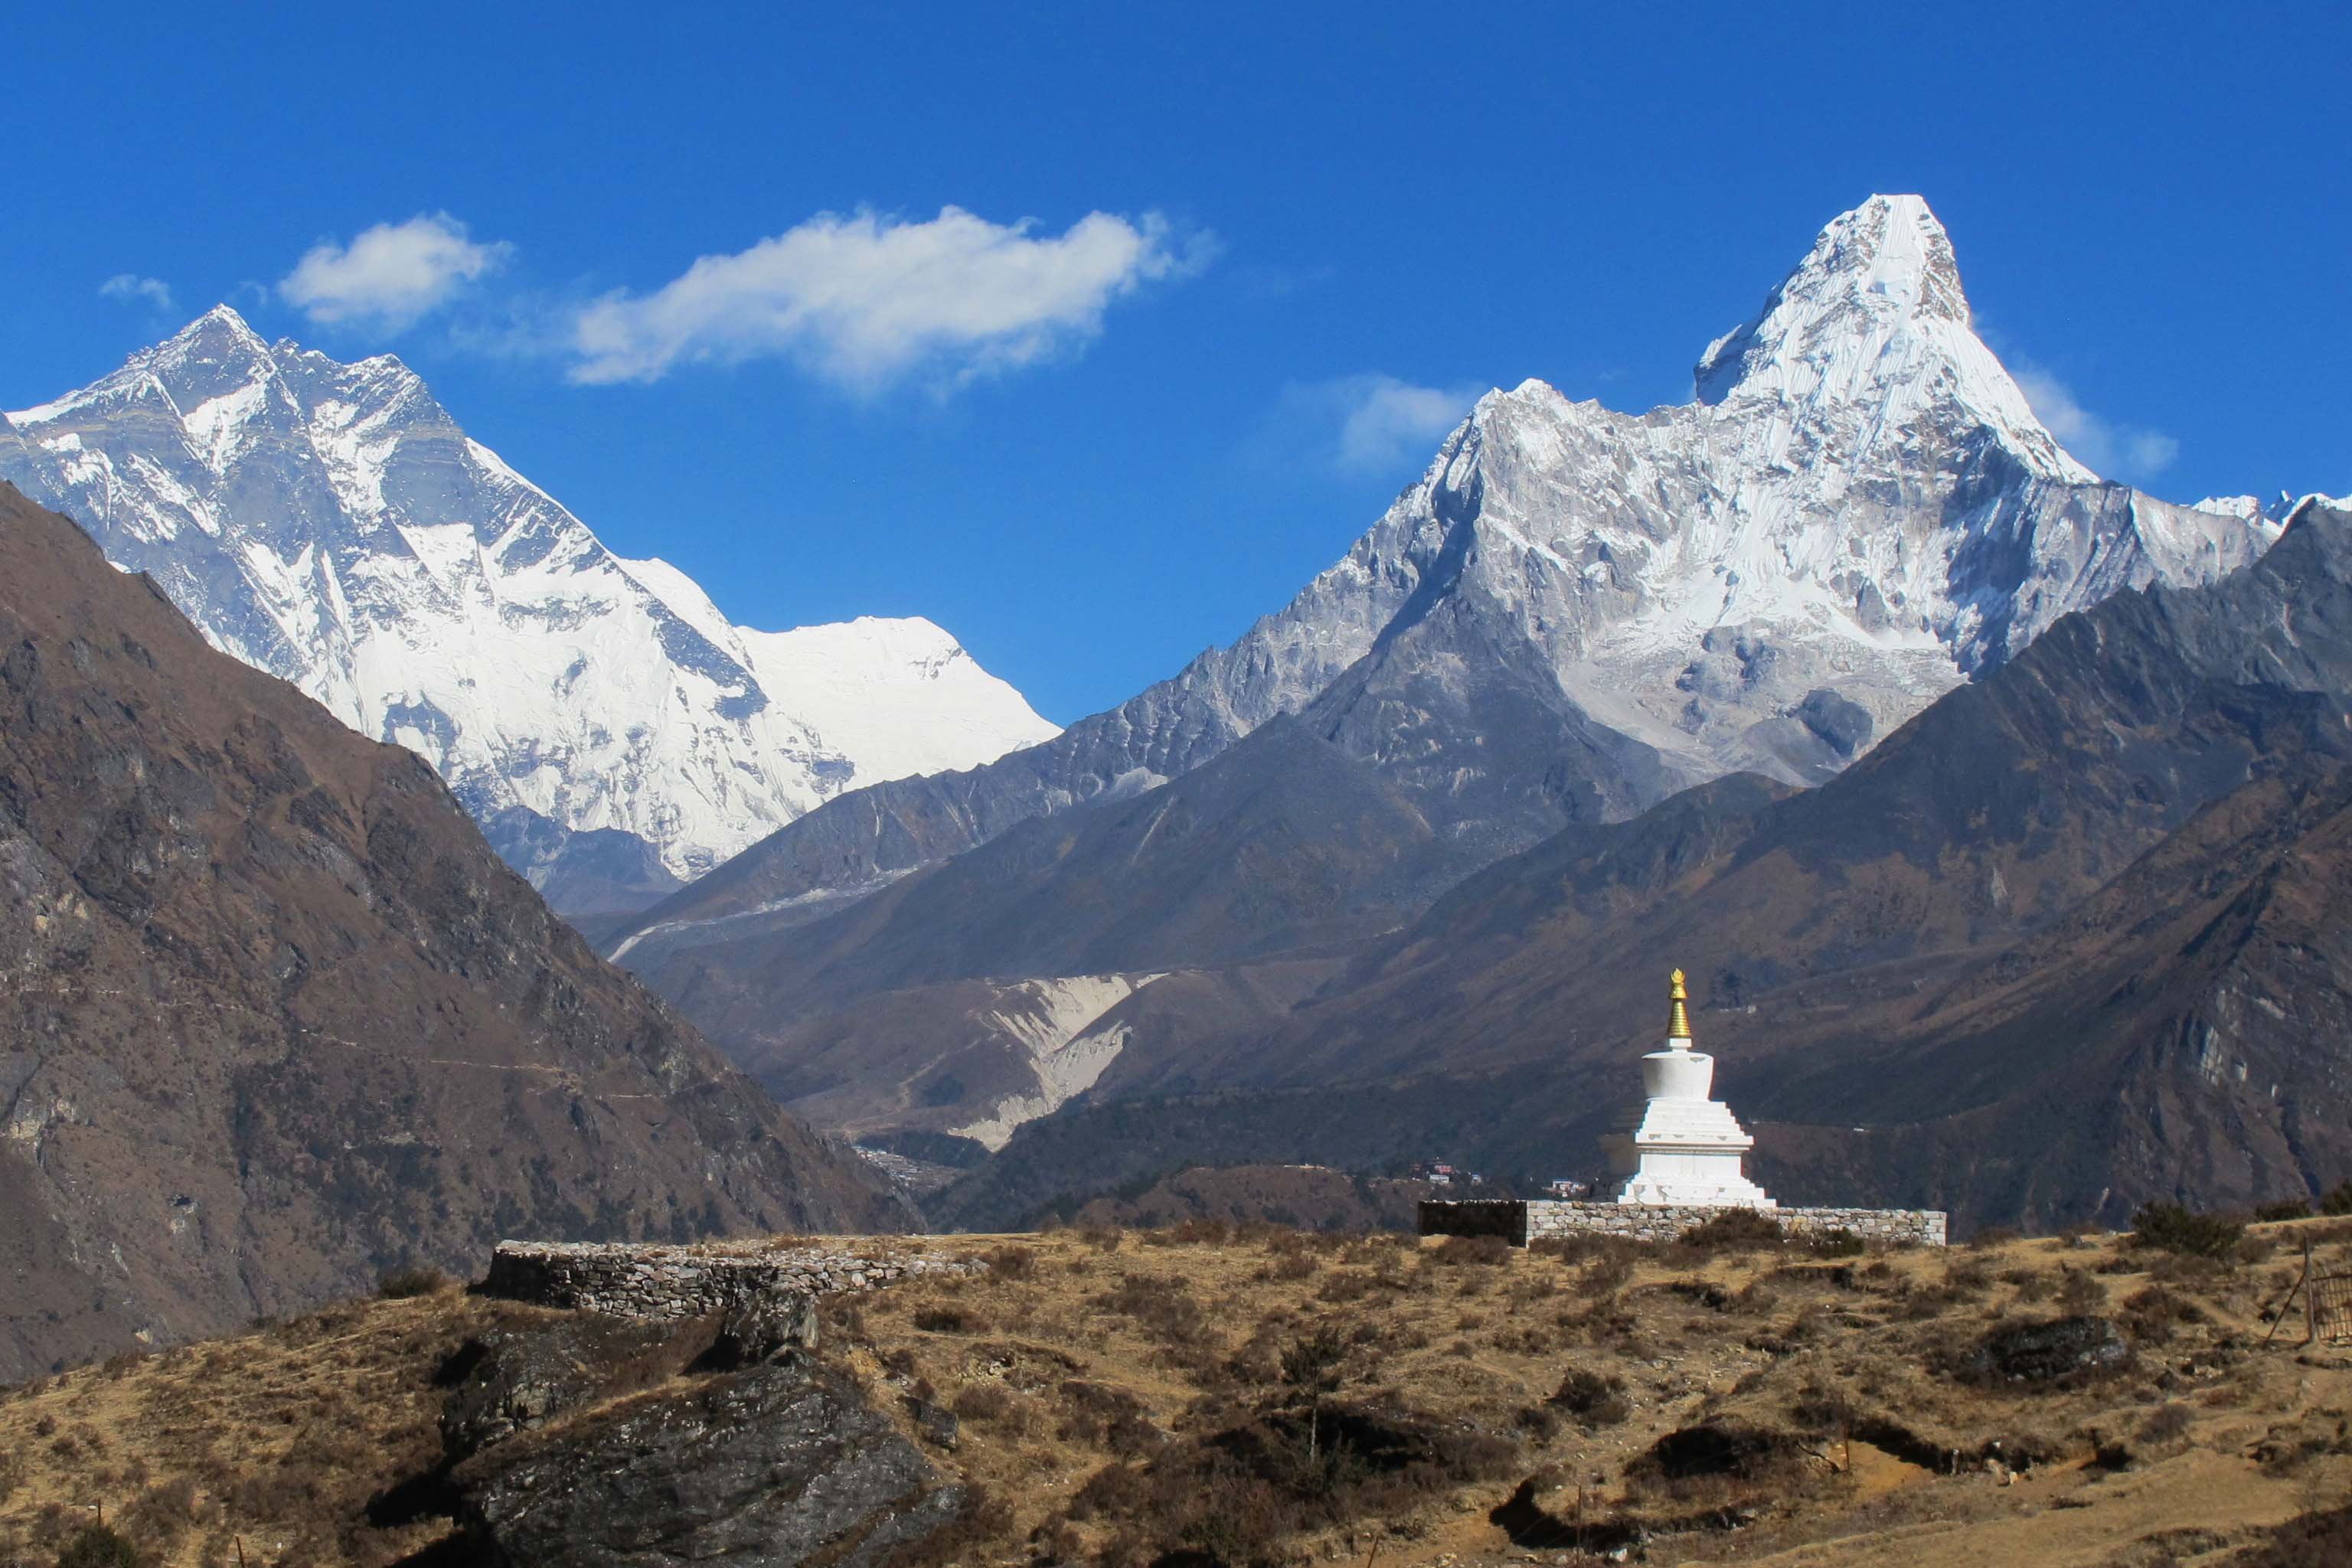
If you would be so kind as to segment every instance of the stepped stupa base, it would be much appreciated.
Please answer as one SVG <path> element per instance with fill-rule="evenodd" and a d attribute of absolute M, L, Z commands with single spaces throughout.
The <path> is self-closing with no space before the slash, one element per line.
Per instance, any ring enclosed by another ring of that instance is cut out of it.
<path fill-rule="evenodd" d="M 1726 1214 L 1753 1209 L 1751 1205 L 1664 1205 L 1599 1201 L 1512 1200 L 1428 1201 L 1419 1205 L 1419 1231 L 1422 1236 L 1499 1237 L 1516 1247 L 1548 1239 L 1595 1235 L 1656 1243 L 1674 1242 L 1695 1227 Z M 1768 1213 L 1790 1236 L 1808 1237 L 1848 1235 L 1873 1247 L 1945 1247 L 1948 1219 L 1944 1211 L 1808 1207 L 1777 1207 Z"/>
<path fill-rule="evenodd" d="M 1769 1211 L 1780 1205 L 1759 1186 L 1743 1177 L 1730 1182 L 1706 1180 L 1676 1181 L 1638 1176 L 1627 1182 L 1614 1201 L 1622 1205 L 1721 1208 L 1740 1207 Z"/>

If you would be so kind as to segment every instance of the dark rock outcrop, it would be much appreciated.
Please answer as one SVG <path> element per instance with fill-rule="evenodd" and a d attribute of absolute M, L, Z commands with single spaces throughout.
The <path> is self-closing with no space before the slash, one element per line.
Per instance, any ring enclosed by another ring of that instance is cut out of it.
<path fill-rule="evenodd" d="M 2130 1345 L 2113 1321 L 2100 1316 L 2071 1316 L 2041 1322 L 2011 1325 L 1994 1330 L 1959 1361 L 1954 1370 L 1964 1380 L 1984 1384 L 2056 1384 L 2102 1376 L 2122 1370 L 2132 1359 Z"/>
<path fill-rule="evenodd" d="M 813 1294 L 777 1294 L 751 1296 L 735 1303 L 719 1316 L 713 1342 L 704 1357 L 704 1363 L 715 1367 L 741 1367 L 772 1359 L 791 1347 L 814 1348 L 817 1342 L 819 1320 Z"/>
<path fill-rule="evenodd" d="M 821 1563 L 830 1568 L 875 1568 L 951 1522 L 964 1508 L 964 1490 L 944 1479 L 863 1396 L 850 1379 L 798 1351 L 700 1382 L 682 1393 L 644 1396 L 501 1444 L 460 1465 L 451 1477 L 466 1536 L 487 1562 L 535 1568 L 664 1568 L 665 1564 L 720 1560 L 751 1568 Z"/>
<path fill-rule="evenodd" d="M 467 1340 L 443 1368 L 438 1381 L 449 1388 L 439 1419 L 445 1457 L 452 1464 L 579 1408 L 645 1388 L 678 1373 L 707 1354 L 714 1338 L 709 1323 L 648 1322 L 580 1312 L 497 1329 Z"/>

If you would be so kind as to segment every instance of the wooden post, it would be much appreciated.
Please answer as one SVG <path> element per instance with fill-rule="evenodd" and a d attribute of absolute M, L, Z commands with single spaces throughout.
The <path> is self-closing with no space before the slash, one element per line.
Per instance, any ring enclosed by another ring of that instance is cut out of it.
<path fill-rule="evenodd" d="M 2305 1243 L 2305 1264 L 2304 1268 L 2306 1324 L 2306 1346 L 2315 1344 L 2319 1336 L 2316 1280 L 2313 1278 L 2313 1260 L 2312 1243 L 2307 1235 Z"/>
<path fill-rule="evenodd" d="M 247 1568 L 246 1555 L 243 1548 L 241 1535 L 233 1536 L 239 1568 Z"/>
<path fill-rule="evenodd" d="M 2306 1236 L 2303 1269 L 2294 1284 L 2291 1285 L 2280 1303 L 2263 1342 L 2266 1346 L 2272 1341 L 2291 1308 L 2298 1289 L 2305 1289 L 2307 1318 L 2310 1311 L 2310 1293 L 2308 1289 L 2312 1262 L 2310 1239 Z"/>

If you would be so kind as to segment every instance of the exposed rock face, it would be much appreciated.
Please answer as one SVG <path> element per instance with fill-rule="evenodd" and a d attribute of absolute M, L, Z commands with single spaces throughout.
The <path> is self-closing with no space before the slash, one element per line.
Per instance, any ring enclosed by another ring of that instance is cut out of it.
<path fill-rule="evenodd" d="M 150 582 L 117 572 L 72 524 L 0 486 L 0 1381 L 136 1342 L 191 1338 L 370 1288 L 383 1270 L 416 1261 L 470 1270 L 502 1235 L 682 1239 L 711 1232 L 902 1228 L 912 1217 L 865 1164 L 781 1113 L 656 997 L 599 960 L 492 851 L 431 770 L 410 752 L 357 736 L 294 689 L 212 650 Z"/>
<path fill-rule="evenodd" d="M 437 768 L 503 852 L 567 913 L 640 908 L 840 790 L 905 774 L 971 765 L 1055 732 L 940 628 L 923 620 L 871 619 L 772 634 L 730 625 L 695 583 L 664 562 L 617 559 L 573 514 L 465 434 L 415 374 L 388 354 L 346 365 L 288 342 L 267 344 L 224 306 L 87 388 L 0 421 L 0 476 L 79 520 L 119 565 L 148 573 L 218 647 L 299 686 L 355 730 L 415 750 Z"/>
<path fill-rule="evenodd" d="M 684 1394 L 625 1402 L 555 1429 L 516 1436 L 473 1458 L 453 1473 L 462 1524 L 491 1562 L 543 1568 L 653 1568 L 719 1559 L 747 1564 L 877 1568 L 902 1548 L 928 1538 L 958 1515 L 964 1499 L 843 1376 L 802 1352 L 789 1351 L 777 1359 L 706 1380 Z"/>

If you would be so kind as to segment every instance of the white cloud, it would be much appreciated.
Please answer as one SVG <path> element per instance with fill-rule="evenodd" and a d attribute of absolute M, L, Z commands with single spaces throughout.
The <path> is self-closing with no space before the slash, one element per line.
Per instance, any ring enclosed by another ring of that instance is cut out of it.
<path fill-rule="evenodd" d="M 1376 473 L 1426 462 L 1439 441 L 1465 418 L 1483 389 L 1471 384 L 1446 388 L 1419 385 L 1376 372 L 1286 387 L 1275 420 L 1275 443 L 1294 451 L 1304 447 L 1330 467 L 1352 474 Z"/>
<path fill-rule="evenodd" d="M 126 300 L 145 300 L 160 310 L 169 313 L 174 306 L 170 287 L 162 279 L 126 273 L 112 276 L 100 285 L 99 292 L 104 297 Z"/>
<path fill-rule="evenodd" d="M 849 216 L 824 213 L 737 254 L 700 258 L 682 275 L 648 295 L 614 292 L 581 310 L 572 325 L 573 380 L 593 383 L 656 380 L 680 362 L 729 362 L 786 355 L 845 385 L 870 392 L 915 371 L 939 372 L 951 382 L 1015 367 L 1084 343 L 1099 332 L 1107 305 L 1148 281 L 1186 275 L 1207 264 L 1215 242 L 1205 233 L 1181 239 L 1156 213 L 1136 221 L 1097 211 L 1058 236 L 1038 235 L 1030 220 L 1002 226 L 950 205 L 932 220 L 912 223 L 863 210 Z"/>
<path fill-rule="evenodd" d="M 461 286 L 499 268 L 512 250 L 506 243 L 473 243 L 464 225 L 446 214 L 421 215 L 400 224 L 380 224 L 361 233 L 346 247 L 325 240 L 308 251 L 278 287 L 278 293 L 318 323 L 362 322 L 394 331 L 406 326 L 450 299 Z"/>
<path fill-rule="evenodd" d="M 2147 478 L 2161 472 L 2178 457 L 2179 442 L 2168 434 L 2114 422 L 2084 407 L 2073 392 L 2052 374 L 2030 363 L 2021 363 L 2013 374 L 2039 420 L 2076 458 L 2105 478 Z"/>

